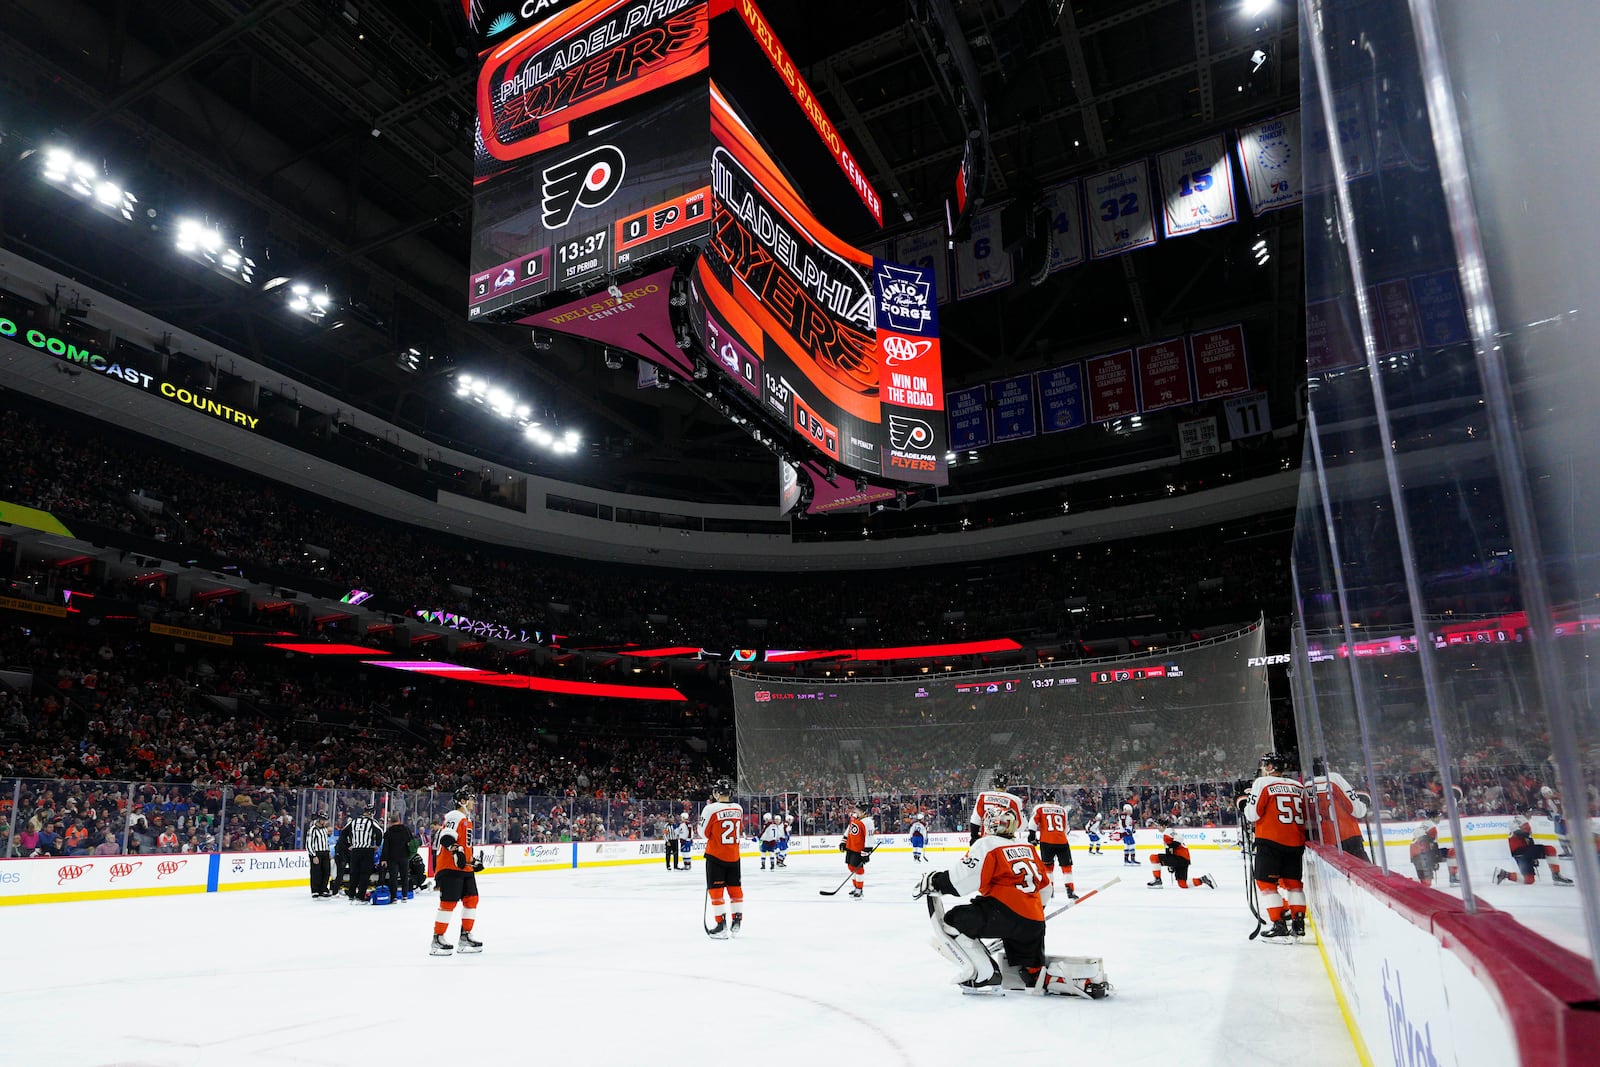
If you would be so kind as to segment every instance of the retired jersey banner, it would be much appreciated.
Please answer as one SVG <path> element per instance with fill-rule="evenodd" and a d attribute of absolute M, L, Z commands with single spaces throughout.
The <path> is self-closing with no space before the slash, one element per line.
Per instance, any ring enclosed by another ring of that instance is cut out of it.
<path fill-rule="evenodd" d="M 1366 360 L 1360 343 L 1353 303 L 1346 299 L 1331 299 L 1308 304 L 1306 310 L 1307 374 L 1313 376 L 1361 365 Z"/>
<path fill-rule="evenodd" d="M 1179 337 L 1136 348 L 1136 354 L 1143 411 L 1151 411 L 1191 403 L 1192 391 L 1185 338 Z"/>
<path fill-rule="evenodd" d="M 1191 334 L 1190 339 L 1198 400 L 1205 401 L 1251 391 L 1247 365 L 1242 326 L 1236 324 L 1225 327 Z"/>
<path fill-rule="evenodd" d="M 1259 215 L 1298 203 L 1305 194 L 1300 180 L 1300 112 L 1296 110 L 1239 130 L 1239 167 L 1244 170 L 1244 188 L 1250 195 L 1250 210 Z"/>
<path fill-rule="evenodd" d="M 1158 158 L 1158 172 L 1164 205 L 1164 229 L 1167 237 L 1181 236 L 1233 223 L 1237 218 L 1232 178 L 1231 162 L 1222 137 L 1215 136 L 1185 147 L 1161 154 Z"/>
<path fill-rule="evenodd" d="M 1091 253 L 1094 259 L 1117 255 L 1156 243 L 1154 216 L 1150 200 L 1147 162 L 1141 161 L 1116 170 L 1106 172 L 1083 179 Z"/>
<path fill-rule="evenodd" d="M 1090 415 L 1091 421 L 1099 423 L 1139 413 L 1133 351 L 1125 351 L 1094 358 L 1086 362 Z"/>
<path fill-rule="evenodd" d="M 994 427 L 993 440 L 998 443 L 1024 439 L 1034 436 L 1036 432 L 1032 390 L 1033 380 L 1031 374 L 1004 379 L 989 383 L 994 407 Z"/>
<path fill-rule="evenodd" d="M 986 447 L 990 442 L 985 385 L 948 393 L 946 400 L 946 410 L 949 427 L 949 448 L 956 451 Z"/>
<path fill-rule="evenodd" d="M 1340 160 L 1345 178 L 1351 179 L 1368 176 L 1376 171 L 1376 151 L 1365 99 L 1372 91 L 1370 82 L 1362 82 L 1336 91 L 1333 96 L 1335 116 L 1339 137 Z M 1303 132 L 1309 187 L 1316 192 L 1324 191 L 1335 173 L 1326 128 L 1319 115 Z"/>
<path fill-rule="evenodd" d="M 1421 347 L 1421 337 L 1417 322 L 1416 309 L 1407 279 L 1402 278 L 1379 283 L 1369 291 L 1369 301 L 1382 325 L 1385 337 L 1385 354 L 1415 351 Z"/>
<path fill-rule="evenodd" d="M 948 302 L 952 298 L 953 290 L 950 282 L 946 238 L 940 228 L 935 227 L 903 235 L 895 241 L 893 258 L 896 262 L 932 271 L 938 303 Z"/>
<path fill-rule="evenodd" d="M 1270 433 L 1272 429 L 1268 392 L 1261 391 L 1227 400 L 1224 405 L 1231 441 Z"/>
<path fill-rule="evenodd" d="M 876 333 L 879 347 L 882 424 L 887 427 L 887 440 L 879 442 L 884 474 L 916 482 L 938 485 L 947 484 L 943 412 L 944 398 L 933 271 L 876 259 L 873 266 Z"/>
<path fill-rule="evenodd" d="M 1423 344 L 1432 347 L 1463 343 L 1469 338 L 1462 302 L 1454 267 L 1437 272 L 1413 277 L 1410 282 L 1420 323 Z"/>
<path fill-rule="evenodd" d="M 1042 420 L 1041 433 L 1055 433 L 1082 427 L 1086 422 L 1082 369 L 1080 363 L 1038 371 L 1036 377 Z"/>
<path fill-rule="evenodd" d="M 1082 229 L 1082 216 L 1079 195 L 1079 182 L 1070 181 L 1046 190 L 1041 201 L 1050 214 L 1051 246 L 1049 272 L 1053 272 L 1081 264 L 1085 259 Z"/>
<path fill-rule="evenodd" d="M 971 225 L 971 238 L 956 247 L 956 294 L 959 299 L 964 299 L 1008 286 L 1013 282 L 1011 254 L 1001 246 L 1000 219 L 1000 208 L 991 208 L 974 214 Z"/>

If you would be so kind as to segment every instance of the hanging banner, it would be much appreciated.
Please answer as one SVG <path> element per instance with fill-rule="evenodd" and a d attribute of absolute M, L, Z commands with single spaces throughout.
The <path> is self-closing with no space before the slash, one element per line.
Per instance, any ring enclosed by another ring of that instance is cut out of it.
<path fill-rule="evenodd" d="M 1070 181 L 1046 190 L 1042 197 L 1042 202 L 1051 215 L 1051 234 L 1050 273 L 1081 264 L 1085 258 L 1082 230 L 1082 216 L 1077 181 Z"/>
<path fill-rule="evenodd" d="M 989 384 L 994 403 L 994 443 L 1000 443 L 1032 437 L 1036 432 L 1031 374 L 1013 378 L 1001 379 Z"/>
<path fill-rule="evenodd" d="M 964 299 L 1008 286 L 1013 282 L 1011 254 L 1001 246 L 1000 221 L 1000 208 L 990 208 L 973 215 L 970 239 L 956 247 L 956 294 L 959 299 Z"/>
<path fill-rule="evenodd" d="M 1158 175 L 1164 203 L 1164 230 L 1167 237 L 1181 236 L 1233 223 L 1237 218 L 1232 178 L 1231 162 L 1222 136 L 1215 136 L 1160 155 L 1158 159 Z"/>
<path fill-rule="evenodd" d="M 1307 333 L 1307 376 L 1315 376 L 1360 365 L 1366 361 L 1358 336 L 1354 304 L 1347 299 L 1331 299 L 1308 304 L 1306 309 Z"/>
<path fill-rule="evenodd" d="M 1416 311 L 1407 279 L 1402 278 L 1380 283 L 1369 292 L 1369 298 L 1377 317 L 1382 323 L 1385 336 L 1385 354 L 1415 351 L 1421 347 L 1421 335 L 1418 327 Z"/>
<path fill-rule="evenodd" d="M 1141 161 L 1084 179 L 1084 184 L 1091 252 L 1094 259 L 1117 255 L 1156 243 L 1154 218 L 1149 192 L 1148 165 Z"/>
<path fill-rule="evenodd" d="M 1454 268 L 1448 268 L 1442 271 L 1411 277 L 1410 282 L 1420 323 L 1423 344 L 1432 347 L 1462 343 L 1469 339 L 1462 302 Z"/>
<path fill-rule="evenodd" d="M 693 365 L 689 355 L 677 347 L 669 312 L 669 299 L 674 268 L 669 267 L 629 282 L 620 299 L 601 292 L 519 319 L 522 324 L 569 334 L 622 350 L 683 377 L 692 376 Z"/>
<path fill-rule="evenodd" d="M 1179 337 L 1137 348 L 1135 353 L 1139 372 L 1139 382 L 1143 412 L 1192 403 L 1192 387 L 1185 338 Z"/>
<path fill-rule="evenodd" d="M 1123 351 L 1093 358 L 1086 362 L 1087 386 L 1091 422 L 1099 423 L 1139 413 L 1133 350 Z"/>
<path fill-rule="evenodd" d="M 990 445 L 990 438 L 985 385 L 948 393 L 946 399 L 946 409 L 949 427 L 949 448 L 954 451 L 978 449 Z"/>
<path fill-rule="evenodd" d="M 1301 118 L 1299 109 L 1238 130 L 1238 153 L 1253 213 L 1258 215 L 1299 203 L 1303 198 L 1301 144 Z"/>
<path fill-rule="evenodd" d="M 1083 427 L 1086 423 L 1083 389 L 1082 366 L 1077 363 L 1038 372 L 1036 376 L 1042 419 L 1041 433 L 1053 433 Z"/>
<path fill-rule="evenodd" d="M 1230 440 L 1236 440 L 1268 433 L 1272 430 L 1268 392 L 1260 391 L 1248 395 L 1227 400 L 1224 405 Z"/>
<path fill-rule="evenodd" d="M 893 259 L 897 262 L 933 271 L 939 304 L 947 302 L 952 298 L 953 290 L 950 282 L 946 238 L 938 226 L 903 235 L 895 241 Z"/>
<path fill-rule="evenodd" d="M 1250 391 L 1250 386 L 1242 326 L 1236 324 L 1212 330 L 1197 332 L 1190 336 L 1197 395 L 1199 402 Z"/>
<path fill-rule="evenodd" d="M 1220 450 L 1216 417 L 1207 417 L 1178 423 L 1181 457 L 1184 461 L 1218 454 Z"/>

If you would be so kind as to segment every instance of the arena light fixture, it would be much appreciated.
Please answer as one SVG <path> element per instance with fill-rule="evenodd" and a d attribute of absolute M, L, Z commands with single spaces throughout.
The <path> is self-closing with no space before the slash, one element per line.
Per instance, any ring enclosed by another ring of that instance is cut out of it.
<path fill-rule="evenodd" d="M 50 147 L 40 153 L 40 177 L 47 183 L 89 204 L 104 214 L 131 222 L 138 197 L 104 174 L 104 168 L 77 157 L 69 150 L 59 147 Z"/>
<path fill-rule="evenodd" d="M 176 250 L 190 259 L 239 284 L 249 286 L 254 285 L 256 262 L 244 253 L 244 238 L 225 239 L 219 229 L 207 222 L 191 217 L 178 219 L 173 239 Z"/>

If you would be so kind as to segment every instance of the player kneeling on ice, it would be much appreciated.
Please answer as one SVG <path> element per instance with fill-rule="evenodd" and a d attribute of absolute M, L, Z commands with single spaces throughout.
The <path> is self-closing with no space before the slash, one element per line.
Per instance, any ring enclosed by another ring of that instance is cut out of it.
<path fill-rule="evenodd" d="M 1044 907 L 1053 891 L 1034 846 L 1016 839 L 1021 820 L 1006 807 L 987 815 L 983 836 L 973 843 L 961 861 L 950 869 L 926 873 L 919 882 L 915 895 L 926 898 L 937 951 L 959 968 L 957 982 L 964 992 L 996 992 L 1004 986 L 1035 989 L 1045 993 L 1101 999 L 1111 991 L 1099 958 L 1047 956 L 1044 951 L 1045 923 Z M 999 938 L 1004 951 L 1004 964 L 997 962 L 982 942 L 984 938 Z M 964 896 L 977 893 L 970 901 L 946 911 L 940 895 Z"/>
<path fill-rule="evenodd" d="M 1458 868 L 1455 849 L 1440 846 L 1438 842 L 1439 825 L 1436 821 L 1416 830 L 1409 848 L 1409 856 L 1421 884 L 1431 886 L 1435 875 L 1442 862 L 1447 866 L 1450 887 L 1459 885 Z"/>
<path fill-rule="evenodd" d="M 1528 816 L 1514 826 L 1508 837 L 1508 847 L 1518 870 L 1514 873 L 1497 868 L 1494 873 L 1495 885 L 1508 880 L 1534 884 L 1539 861 L 1548 859 L 1553 882 L 1558 885 L 1572 885 L 1574 881 L 1563 876 L 1554 858 L 1557 853 L 1556 847 L 1535 842 L 1530 820 L 1536 813 L 1530 812 Z"/>
<path fill-rule="evenodd" d="M 1150 856 L 1151 863 L 1158 865 L 1152 881 L 1147 885 L 1160 888 L 1163 884 L 1161 867 L 1170 869 L 1179 888 L 1192 888 L 1204 885 L 1215 890 L 1215 882 L 1208 873 L 1191 878 L 1189 873 L 1191 861 L 1189 849 L 1176 829 L 1169 827 L 1163 827 L 1164 852 Z"/>

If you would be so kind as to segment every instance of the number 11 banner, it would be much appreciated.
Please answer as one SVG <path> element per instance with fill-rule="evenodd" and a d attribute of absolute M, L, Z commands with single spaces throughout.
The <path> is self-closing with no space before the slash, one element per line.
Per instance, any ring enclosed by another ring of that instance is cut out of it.
<path fill-rule="evenodd" d="M 1157 162 L 1160 185 L 1164 200 L 1164 227 L 1167 238 L 1195 233 L 1236 222 L 1236 208 L 1232 180 L 1231 162 L 1222 137 L 1216 136 L 1160 155 Z"/>
<path fill-rule="evenodd" d="M 1148 164 L 1141 161 L 1119 169 L 1091 176 L 1084 180 L 1086 211 L 1092 258 L 1103 258 L 1120 254 L 1156 243 L 1154 219 L 1149 193 Z"/>

